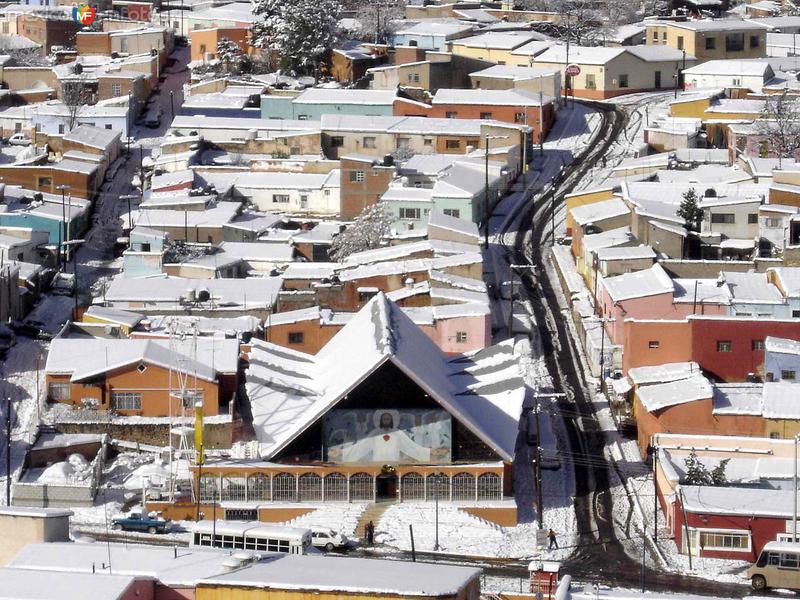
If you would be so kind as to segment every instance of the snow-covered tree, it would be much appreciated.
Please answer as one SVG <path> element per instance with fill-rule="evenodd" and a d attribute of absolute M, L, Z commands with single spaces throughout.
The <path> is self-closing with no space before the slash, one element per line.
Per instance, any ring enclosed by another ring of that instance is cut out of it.
<path fill-rule="evenodd" d="M 66 113 L 63 118 L 66 130 L 71 131 L 78 123 L 78 118 L 85 106 L 94 103 L 93 95 L 88 86 L 89 82 L 81 68 L 76 68 L 75 74 L 61 81 L 61 89 L 59 97 L 66 108 Z"/>
<path fill-rule="evenodd" d="M 758 130 L 768 143 L 768 153 L 777 156 L 779 168 L 782 168 L 782 159 L 790 157 L 800 148 L 800 101 L 794 97 L 789 97 L 787 90 L 780 94 L 768 95 L 758 123 Z"/>
<path fill-rule="evenodd" d="M 685 467 L 686 467 L 684 480 L 685 484 L 698 486 L 703 485 L 709 485 L 712 483 L 711 476 L 706 468 L 699 460 L 695 452 L 692 450 L 688 456 L 684 460 Z"/>
<path fill-rule="evenodd" d="M 380 246 L 384 237 L 388 234 L 393 220 L 383 203 L 379 203 L 366 207 L 344 231 L 333 238 L 329 256 L 334 260 L 342 261 L 348 256 L 353 253 L 376 248 Z"/>
<path fill-rule="evenodd" d="M 730 459 L 728 458 L 720 461 L 718 465 L 712 469 L 710 473 L 711 481 L 712 485 L 717 486 L 723 486 L 727 485 L 727 480 L 726 469 Z"/>
<path fill-rule="evenodd" d="M 254 0 L 254 12 L 259 18 L 253 29 L 254 44 L 263 50 L 280 56 L 283 66 L 296 71 L 310 71 L 317 75 L 320 63 L 326 53 L 332 49 L 336 40 L 336 34 L 341 11 L 340 0 Z"/>
<path fill-rule="evenodd" d="M 241 60 L 244 53 L 240 46 L 231 40 L 223 37 L 218 41 L 217 48 L 217 55 L 219 59 L 226 71 L 238 71 L 238 65 Z"/>
<path fill-rule="evenodd" d="M 703 211 L 699 206 L 699 199 L 694 188 L 691 188 L 683 194 L 683 198 L 677 211 L 676 215 L 684 220 L 684 225 L 687 231 L 699 231 L 701 222 L 703 218 Z"/>

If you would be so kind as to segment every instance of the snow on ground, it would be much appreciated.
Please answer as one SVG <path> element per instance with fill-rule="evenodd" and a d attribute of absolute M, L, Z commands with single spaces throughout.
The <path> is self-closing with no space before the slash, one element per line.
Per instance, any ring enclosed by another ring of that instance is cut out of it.
<path fill-rule="evenodd" d="M 458 503 L 441 503 L 438 510 L 440 551 L 444 553 L 481 557 L 528 558 L 539 554 L 536 543 L 537 526 L 533 523 L 522 524 L 515 527 L 503 527 L 468 514 L 458 508 Z M 427 552 L 434 551 L 436 510 L 433 502 L 404 502 L 391 505 L 383 515 L 376 527 L 376 542 L 393 548 L 411 550 L 409 524 L 413 525 L 416 550 Z"/>
<path fill-rule="evenodd" d="M 355 532 L 360 517 L 367 507 L 367 503 L 328 503 L 313 507 L 313 512 L 283 523 L 287 526 L 309 528 L 315 526 L 329 528 L 352 539 L 356 538 Z M 304 507 L 307 505 L 295 505 L 299 507 Z"/>

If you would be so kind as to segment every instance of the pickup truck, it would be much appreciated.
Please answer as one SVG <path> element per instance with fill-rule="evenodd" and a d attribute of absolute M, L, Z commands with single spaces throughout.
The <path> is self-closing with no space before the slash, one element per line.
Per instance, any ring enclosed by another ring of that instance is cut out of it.
<path fill-rule="evenodd" d="M 159 534 L 168 532 L 171 526 L 170 521 L 159 518 L 153 518 L 145 516 L 138 512 L 133 512 L 126 517 L 115 518 L 112 522 L 113 529 L 117 531 L 131 531 L 146 532 L 150 534 Z"/>

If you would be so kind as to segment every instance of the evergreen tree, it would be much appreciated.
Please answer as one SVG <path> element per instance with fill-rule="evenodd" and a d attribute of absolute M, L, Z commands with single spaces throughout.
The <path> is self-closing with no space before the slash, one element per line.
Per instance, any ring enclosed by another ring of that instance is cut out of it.
<path fill-rule="evenodd" d="M 683 199 L 676 213 L 678 217 L 684 218 L 685 228 L 689 231 L 699 231 L 701 222 L 703 218 L 703 212 L 699 205 L 699 199 L 694 188 L 691 188 L 683 194 Z"/>
<path fill-rule="evenodd" d="M 686 470 L 684 482 L 688 485 L 698 485 L 696 486 L 709 485 L 712 483 L 712 478 L 705 466 L 700 462 L 695 452 L 691 451 L 689 455 L 684 460 Z"/>
<path fill-rule="evenodd" d="M 712 481 L 712 485 L 717 486 L 723 486 L 727 485 L 726 467 L 730 459 L 724 459 L 715 467 L 711 471 L 710 476 Z"/>
<path fill-rule="evenodd" d="M 243 52 L 239 45 L 227 38 L 222 37 L 218 42 L 217 47 L 217 55 L 220 61 L 226 70 L 227 71 L 233 70 L 238 72 L 238 65 L 242 58 Z"/>

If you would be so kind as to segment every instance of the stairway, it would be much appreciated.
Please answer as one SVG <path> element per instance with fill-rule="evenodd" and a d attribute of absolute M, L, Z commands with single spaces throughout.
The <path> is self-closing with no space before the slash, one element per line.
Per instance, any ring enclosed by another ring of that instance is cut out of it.
<path fill-rule="evenodd" d="M 376 536 L 377 538 L 378 524 L 381 518 L 384 513 L 392 503 L 390 502 L 381 502 L 368 505 L 367 507 L 361 515 L 356 526 L 355 533 L 363 543 L 366 543 L 365 527 L 371 520 L 376 529 Z"/>

